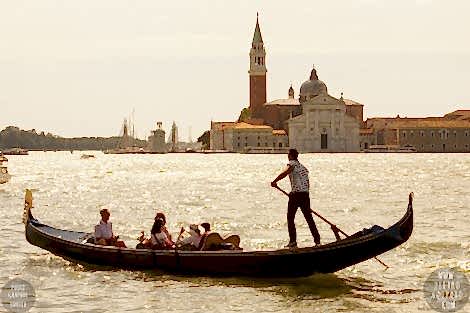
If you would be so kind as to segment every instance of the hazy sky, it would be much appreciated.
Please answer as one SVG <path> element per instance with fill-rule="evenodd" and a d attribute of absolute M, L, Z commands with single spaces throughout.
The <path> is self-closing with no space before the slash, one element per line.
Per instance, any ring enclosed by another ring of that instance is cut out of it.
<path fill-rule="evenodd" d="M 380 116 L 416 116 L 439 115 L 458 109 L 470 109 L 470 1 L 395 0 L 307 1 L 182 1 L 58 0 L 0 1 L 0 129 L 12 124 L 25 129 L 42 130 L 63 136 L 111 136 L 119 133 L 123 119 L 135 109 L 136 133 L 143 139 L 159 120 L 168 131 L 173 120 L 180 126 L 180 139 L 187 140 L 189 126 L 194 139 L 210 126 L 210 120 L 221 121 L 235 120 L 242 108 L 248 105 L 248 55 L 256 19 L 256 11 L 260 12 L 260 25 L 267 53 L 268 83 L 268 101 L 286 97 L 291 82 L 297 95 L 301 83 L 307 79 L 313 63 L 332 96 L 338 97 L 343 90 L 345 97 L 365 104 L 365 117 Z"/>

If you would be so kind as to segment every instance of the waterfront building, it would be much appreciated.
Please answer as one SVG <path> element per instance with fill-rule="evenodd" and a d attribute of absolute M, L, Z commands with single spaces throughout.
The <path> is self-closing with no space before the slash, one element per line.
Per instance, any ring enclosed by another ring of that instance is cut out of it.
<path fill-rule="evenodd" d="M 178 132 L 178 128 L 174 120 L 173 122 L 170 134 L 168 138 L 168 143 L 171 147 L 170 146 L 170 151 L 175 152 L 179 151 L 178 150 L 178 145 L 179 139 Z"/>
<path fill-rule="evenodd" d="M 301 85 L 299 102 L 302 110 L 298 116 L 294 116 L 287 121 L 288 125 L 289 142 L 290 146 L 297 148 L 299 152 L 359 152 L 359 130 L 362 120 L 357 120 L 362 117 L 362 105 L 354 104 L 359 108 L 357 113 L 349 108 L 349 112 L 355 112 L 357 116 L 353 116 L 348 113 L 347 106 L 342 96 L 338 99 L 328 94 L 326 83 L 319 80 L 315 67 L 311 72 L 310 78 Z"/>
<path fill-rule="evenodd" d="M 210 150 L 224 150 L 234 152 L 252 152 L 257 151 L 262 152 L 273 153 L 281 151 L 284 152 L 288 146 L 288 136 L 284 130 L 275 130 L 271 127 L 267 125 L 255 125 L 242 122 L 211 122 L 210 141 Z"/>
<path fill-rule="evenodd" d="M 165 142 L 165 132 L 162 127 L 162 122 L 157 122 L 157 127 L 156 129 L 151 131 L 151 135 L 148 138 L 148 150 L 151 152 L 162 153 L 167 152 L 168 148 L 166 143 Z"/>
<path fill-rule="evenodd" d="M 368 139 L 371 141 L 365 141 L 360 144 L 362 149 L 374 144 L 387 146 L 408 147 L 414 147 L 417 152 L 470 152 L 470 110 L 459 110 L 447 114 L 441 117 L 413 118 L 402 118 L 398 116 L 395 118 L 368 118 L 365 123 L 368 130 L 372 135 Z"/>

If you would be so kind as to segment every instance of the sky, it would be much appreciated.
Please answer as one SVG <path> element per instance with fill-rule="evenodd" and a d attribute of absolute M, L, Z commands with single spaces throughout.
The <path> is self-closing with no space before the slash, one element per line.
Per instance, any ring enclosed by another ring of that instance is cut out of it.
<path fill-rule="evenodd" d="M 344 97 L 364 104 L 365 117 L 388 116 L 439 116 L 458 109 L 470 109 L 470 18 L 470 1 L 405 0 L 297 1 L 214 0 L 182 1 L 65 0 L 15 1 L 0 0 L 0 130 L 10 125 L 47 132 L 66 137 L 79 136 L 111 136 L 120 134 L 123 119 L 134 111 L 136 135 L 145 139 L 160 120 L 168 133 L 174 120 L 179 127 L 180 140 L 195 139 L 210 128 L 210 121 L 233 121 L 248 104 L 249 91 L 248 87 L 249 51 L 258 12 L 266 52 L 268 101 L 287 97 L 288 88 L 292 83 L 297 97 L 300 85 L 308 79 L 313 63 L 320 79 L 326 83 L 330 94 L 338 98 L 343 91 Z"/>

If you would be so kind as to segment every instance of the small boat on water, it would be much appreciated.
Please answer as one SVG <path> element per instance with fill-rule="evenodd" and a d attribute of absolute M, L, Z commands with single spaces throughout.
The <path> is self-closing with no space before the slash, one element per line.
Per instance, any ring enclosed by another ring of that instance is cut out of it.
<path fill-rule="evenodd" d="M 9 160 L 0 153 L 0 184 L 2 184 L 6 183 L 11 179 L 11 175 L 8 172 L 8 171 L 7 167 L 3 165 L 3 163 L 8 161 Z"/>
<path fill-rule="evenodd" d="M 24 217 L 26 240 L 31 244 L 49 251 L 54 254 L 79 263 L 101 265 L 127 269 L 138 269 L 163 271 L 172 273 L 196 275 L 284 277 L 294 277 L 309 276 L 315 273 L 331 273 L 375 257 L 396 247 L 407 241 L 413 231 L 413 218 L 412 193 L 409 197 L 407 210 L 403 217 L 393 225 L 386 229 L 376 225 L 358 232 L 344 239 L 319 246 L 293 249 L 283 249 L 267 251 L 252 251 L 230 250 L 208 251 L 156 250 L 144 249 L 122 248 L 111 246 L 101 246 L 86 242 L 92 237 L 92 233 L 64 230 L 55 228 L 42 223 L 31 214 L 32 202 L 32 194 L 28 189 L 25 198 Z"/>
<path fill-rule="evenodd" d="M 412 153 L 417 152 L 417 150 L 414 146 L 410 145 L 401 146 L 397 145 L 372 145 L 368 148 L 363 150 L 363 152 L 370 153 Z"/>
<path fill-rule="evenodd" d="M 25 149 L 19 148 L 10 148 L 12 149 L 7 149 L 2 151 L 3 154 L 6 155 L 28 155 L 29 153 L 29 151 Z"/>
<path fill-rule="evenodd" d="M 95 155 L 91 154 L 82 154 L 80 158 L 82 159 L 86 159 L 95 158 Z"/>
<path fill-rule="evenodd" d="M 140 147 L 127 147 L 125 148 L 121 148 L 104 150 L 103 153 L 106 154 L 152 154 L 151 152 L 147 151 Z"/>

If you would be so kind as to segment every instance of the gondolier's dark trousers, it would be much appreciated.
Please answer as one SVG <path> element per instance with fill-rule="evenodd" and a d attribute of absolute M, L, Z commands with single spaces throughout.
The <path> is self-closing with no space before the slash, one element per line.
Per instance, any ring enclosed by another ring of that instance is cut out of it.
<path fill-rule="evenodd" d="M 308 192 L 292 192 L 289 194 L 288 209 L 287 214 L 288 230 L 291 243 L 296 241 L 296 232 L 295 221 L 294 223 L 296 213 L 299 206 L 308 224 L 315 243 L 320 243 L 320 236 L 314 221 L 313 218 L 310 206 L 310 200 Z"/>

